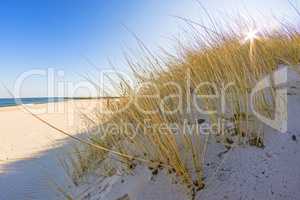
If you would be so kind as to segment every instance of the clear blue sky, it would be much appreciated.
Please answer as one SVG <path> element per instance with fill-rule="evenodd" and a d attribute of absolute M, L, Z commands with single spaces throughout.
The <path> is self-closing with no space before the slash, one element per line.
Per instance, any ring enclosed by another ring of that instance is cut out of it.
<path fill-rule="evenodd" d="M 204 15 L 195 0 L 68 0 L 1 0 L 0 5 L 0 80 L 12 90 L 15 81 L 20 73 L 33 69 L 45 69 L 49 67 L 65 71 L 66 79 L 75 82 L 82 79 L 78 74 L 89 73 L 95 69 L 84 59 L 87 58 L 100 68 L 107 68 L 107 58 L 111 59 L 121 68 L 127 68 L 122 63 L 122 47 L 126 45 L 135 48 L 135 44 L 131 35 L 124 29 L 123 24 L 139 35 L 147 45 L 152 46 L 170 44 L 169 38 L 179 32 L 179 21 L 170 15 L 176 15 L 195 19 Z M 212 15 L 223 12 L 231 14 L 238 11 L 245 12 L 245 7 L 254 18 L 260 12 L 266 15 L 277 14 L 281 16 L 297 16 L 286 0 L 209 0 L 200 0 Z M 24 85 L 24 96 L 45 96 L 46 83 L 41 77 L 27 81 Z M 5 90 L 0 85 L 0 98 L 9 96 Z M 299 0 L 291 0 L 295 5 L 300 6 Z"/>

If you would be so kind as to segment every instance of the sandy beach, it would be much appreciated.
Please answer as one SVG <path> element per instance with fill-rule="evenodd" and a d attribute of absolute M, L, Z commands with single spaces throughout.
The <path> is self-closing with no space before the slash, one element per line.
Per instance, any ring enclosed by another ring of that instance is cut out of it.
<path fill-rule="evenodd" d="M 0 7 L 1 42 L 0 71 L 0 200 L 300 200 L 300 0 L 269 0 L 261 1 L 229 0 L 225 1 L 207 0 L 123 1 L 33 1 L 17 0 L 13 1 L 2 1 Z"/>
<path fill-rule="evenodd" d="M 11 107 L 4 107 L 0 108 L 0 186 L 0 199 L 55 199 L 56 192 L 55 187 L 51 188 L 52 183 L 60 184 L 66 181 L 64 170 L 59 164 L 59 157 L 62 153 L 61 149 L 67 137 L 39 121 L 27 112 L 20 106 L 13 106 Z M 99 101 L 95 100 L 76 100 L 46 104 L 32 105 L 27 106 L 32 112 L 39 113 L 38 116 L 46 120 L 57 127 L 73 134 L 83 133 L 86 127 L 82 114 L 91 114 Z"/>

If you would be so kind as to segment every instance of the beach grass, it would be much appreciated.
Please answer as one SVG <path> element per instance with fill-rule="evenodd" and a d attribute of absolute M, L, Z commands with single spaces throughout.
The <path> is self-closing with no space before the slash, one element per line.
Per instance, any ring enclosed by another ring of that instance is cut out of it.
<path fill-rule="evenodd" d="M 171 175 L 176 177 L 193 194 L 205 187 L 204 170 L 205 155 L 208 144 L 208 136 L 199 134 L 198 129 L 186 129 L 186 124 L 199 126 L 205 122 L 211 124 L 217 124 L 220 119 L 224 122 L 229 121 L 235 126 L 230 135 L 224 127 L 213 134 L 211 129 L 209 135 L 216 137 L 228 148 L 234 145 L 247 144 L 262 147 L 264 125 L 252 115 L 249 109 L 249 93 L 256 83 L 265 76 L 271 74 L 282 65 L 294 66 L 300 64 L 300 33 L 296 25 L 278 21 L 281 26 L 273 29 L 263 29 L 249 36 L 256 24 L 241 20 L 235 24 L 228 24 L 213 22 L 209 27 L 184 19 L 192 30 L 190 34 L 193 39 L 187 44 L 178 41 L 177 52 L 171 53 L 163 50 L 160 54 L 152 52 L 136 37 L 139 47 L 139 58 L 126 54 L 126 60 L 133 73 L 137 84 L 132 87 L 124 78 L 112 84 L 119 92 L 120 99 L 111 100 L 106 106 L 106 113 L 99 109 L 93 122 L 96 128 L 90 131 L 89 142 L 107 148 L 102 150 L 89 145 L 85 147 L 84 160 L 79 152 L 75 167 L 76 179 L 91 166 L 95 167 L 95 162 L 100 166 L 101 161 L 106 160 L 116 172 L 121 168 L 127 171 L 133 170 L 137 165 L 146 165 L 155 175 L 161 170 L 166 170 Z M 276 86 L 272 86 L 257 94 L 254 99 L 254 108 L 267 116 L 272 117 L 274 114 Z M 211 111 L 204 114 L 199 113 L 192 102 L 197 103 L 204 111 Z M 225 91 L 223 99 L 215 93 Z M 225 109 L 220 105 L 226 103 Z M 177 129 L 169 125 L 176 125 Z"/>

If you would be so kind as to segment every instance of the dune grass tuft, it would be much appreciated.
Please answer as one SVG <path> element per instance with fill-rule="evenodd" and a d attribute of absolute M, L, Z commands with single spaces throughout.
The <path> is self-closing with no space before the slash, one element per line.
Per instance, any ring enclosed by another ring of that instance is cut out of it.
<path fill-rule="evenodd" d="M 191 22 L 187 22 L 192 29 L 193 40 L 187 46 L 180 42 L 174 54 L 163 51 L 163 55 L 154 54 L 138 39 L 141 55 L 138 59 L 128 55 L 126 59 L 133 73 L 137 84 L 132 86 L 124 79 L 119 83 L 113 84 L 120 92 L 121 99 L 111 101 L 106 107 L 106 114 L 99 110 L 97 116 L 101 116 L 90 138 L 91 143 L 119 152 L 123 155 L 131 155 L 126 157 L 112 154 L 103 150 L 91 150 L 90 155 L 86 155 L 92 164 L 96 154 L 100 154 L 104 158 L 113 158 L 128 171 L 133 170 L 138 163 L 145 165 L 156 174 L 161 170 L 166 170 L 175 177 L 193 193 L 202 189 L 205 185 L 204 180 L 204 165 L 208 136 L 199 132 L 199 126 L 205 123 L 212 124 L 218 124 L 221 120 L 221 129 L 212 129 L 207 132 L 221 140 L 226 146 L 238 145 L 242 143 L 259 146 L 263 146 L 263 123 L 256 119 L 251 112 L 249 104 L 249 95 L 255 84 L 265 76 L 271 74 L 282 65 L 294 66 L 300 64 L 300 33 L 296 26 L 281 23 L 281 27 L 270 30 L 261 30 L 252 38 L 247 38 L 243 30 L 252 30 L 253 26 L 249 26 L 245 21 L 234 24 L 220 25 L 215 24 L 209 28 Z M 254 108 L 266 116 L 273 117 L 275 104 L 274 99 L 276 86 L 273 86 L 255 95 Z M 230 135 L 226 127 L 226 122 L 230 122 L 234 126 Z M 213 27 L 227 27 L 217 29 Z M 201 107 L 202 112 L 197 108 Z"/>

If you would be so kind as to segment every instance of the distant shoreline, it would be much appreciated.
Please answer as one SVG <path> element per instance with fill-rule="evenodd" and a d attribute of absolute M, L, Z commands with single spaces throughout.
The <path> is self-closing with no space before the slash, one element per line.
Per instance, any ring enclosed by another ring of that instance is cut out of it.
<path fill-rule="evenodd" d="M 24 105 L 33 104 L 42 104 L 60 102 L 72 100 L 86 100 L 105 99 L 112 99 L 121 98 L 119 97 L 29 97 L 27 98 L 0 98 L 0 107 L 9 107 L 16 106 L 24 104 Z"/>

